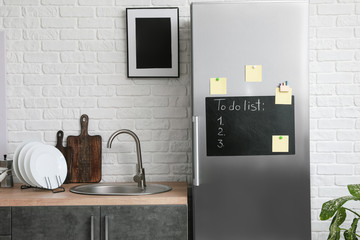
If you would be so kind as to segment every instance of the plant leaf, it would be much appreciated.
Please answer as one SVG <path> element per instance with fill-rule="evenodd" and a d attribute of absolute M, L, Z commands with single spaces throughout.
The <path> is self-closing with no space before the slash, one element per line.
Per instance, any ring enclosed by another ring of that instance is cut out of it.
<path fill-rule="evenodd" d="M 355 197 L 360 198 L 360 184 L 352 184 L 347 186 L 350 193 L 352 195 Z"/>
<path fill-rule="evenodd" d="M 351 228 L 350 229 L 353 234 L 356 234 L 357 225 L 359 220 L 359 218 L 354 218 L 352 224 L 351 223 Z"/>
<path fill-rule="evenodd" d="M 329 228 L 329 233 L 328 240 L 339 240 L 340 238 L 340 228 L 339 226 L 345 221 L 346 215 L 346 211 L 344 208 L 340 208 L 334 218 L 333 218 Z"/>
<path fill-rule="evenodd" d="M 354 218 L 352 223 L 350 229 L 345 231 L 344 234 L 345 240 L 358 240 L 357 236 L 356 235 L 357 223 L 358 225 L 359 218 Z"/>
<path fill-rule="evenodd" d="M 332 217 L 344 203 L 348 202 L 346 201 L 357 199 L 353 196 L 344 196 L 346 197 L 342 197 L 325 202 L 322 206 L 320 217 L 321 220 L 326 220 Z"/>

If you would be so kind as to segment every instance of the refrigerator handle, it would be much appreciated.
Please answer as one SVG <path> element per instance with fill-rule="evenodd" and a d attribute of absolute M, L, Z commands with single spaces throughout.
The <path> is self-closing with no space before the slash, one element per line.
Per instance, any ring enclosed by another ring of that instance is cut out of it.
<path fill-rule="evenodd" d="M 193 124 L 193 170 L 194 172 L 193 177 L 194 175 L 193 184 L 194 186 L 198 186 L 200 185 L 199 178 L 199 152 L 198 148 L 199 144 L 199 138 L 198 140 L 199 135 L 198 130 L 199 132 L 199 128 L 198 124 L 199 124 L 198 120 L 198 116 L 193 116 L 193 120 L 192 118 Z"/>

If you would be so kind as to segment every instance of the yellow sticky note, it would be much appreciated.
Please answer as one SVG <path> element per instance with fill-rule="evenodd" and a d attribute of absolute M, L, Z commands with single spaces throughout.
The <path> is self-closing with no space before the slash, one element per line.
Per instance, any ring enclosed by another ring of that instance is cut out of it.
<path fill-rule="evenodd" d="M 273 135 L 272 138 L 272 152 L 289 152 L 289 136 L 287 135 Z"/>
<path fill-rule="evenodd" d="M 275 100 L 275 104 L 280 104 L 291 105 L 292 103 L 292 91 L 291 87 L 287 92 L 281 92 L 279 86 L 277 89 L 276 87 Z"/>
<path fill-rule="evenodd" d="M 262 65 L 246 65 L 245 70 L 245 81 L 248 82 L 262 82 Z"/>
<path fill-rule="evenodd" d="M 211 95 L 216 94 L 227 94 L 227 79 L 225 78 L 210 78 L 210 93 Z"/>

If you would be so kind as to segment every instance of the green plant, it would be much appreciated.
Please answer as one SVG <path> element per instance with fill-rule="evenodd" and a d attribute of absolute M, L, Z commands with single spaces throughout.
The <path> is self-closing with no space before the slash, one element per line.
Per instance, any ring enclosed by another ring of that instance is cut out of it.
<path fill-rule="evenodd" d="M 336 240 L 340 239 L 341 231 L 344 231 L 344 240 L 357 240 L 360 235 L 356 234 L 357 227 L 360 217 L 360 215 L 356 212 L 343 206 L 347 201 L 351 200 L 360 201 L 360 184 L 355 184 L 353 185 L 347 185 L 348 189 L 351 195 L 342 197 L 325 202 L 322 206 L 320 217 L 321 220 L 327 220 L 333 217 L 329 228 L 329 233 L 328 240 Z M 349 229 L 343 228 L 340 227 L 347 217 L 346 211 L 352 212 L 355 216 Z"/>

